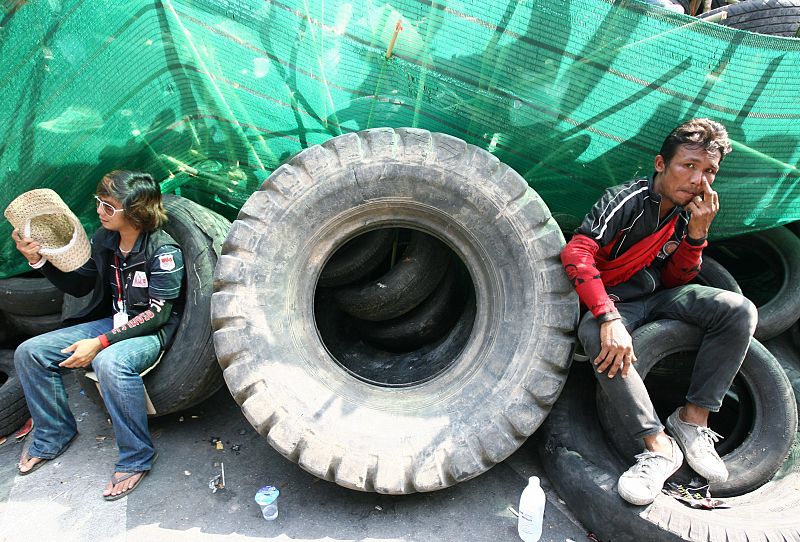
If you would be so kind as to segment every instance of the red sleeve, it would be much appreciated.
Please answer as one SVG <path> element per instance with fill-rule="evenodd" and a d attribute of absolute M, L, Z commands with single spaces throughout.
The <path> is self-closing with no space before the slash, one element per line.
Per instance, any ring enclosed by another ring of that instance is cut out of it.
<path fill-rule="evenodd" d="M 699 271 L 702 259 L 702 251 L 707 245 L 707 241 L 703 241 L 701 245 L 693 245 L 688 242 L 685 236 L 678 247 L 668 260 L 661 273 L 661 282 L 664 287 L 670 288 L 686 284 L 696 277 Z"/>
<path fill-rule="evenodd" d="M 561 261 L 569 279 L 572 283 L 582 303 L 589 308 L 594 316 L 598 317 L 604 314 L 616 311 L 615 305 L 608 295 L 596 264 L 595 255 L 599 248 L 598 244 L 589 237 L 576 233 L 561 252 Z"/>

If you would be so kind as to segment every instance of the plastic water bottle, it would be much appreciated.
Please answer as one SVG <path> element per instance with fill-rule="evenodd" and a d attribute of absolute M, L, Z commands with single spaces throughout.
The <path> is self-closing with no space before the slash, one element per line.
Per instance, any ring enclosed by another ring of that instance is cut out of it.
<path fill-rule="evenodd" d="M 522 493 L 519 504 L 518 531 L 519 535 L 524 542 L 536 542 L 540 539 L 542 532 L 543 517 L 546 499 L 543 491 L 540 486 L 540 482 L 538 477 L 534 476 L 529 478 L 529 483 Z"/>
<path fill-rule="evenodd" d="M 276 519 L 278 515 L 277 500 L 279 494 L 279 490 L 273 486 L 265 486 L 258 490 L 255 496 L 255 500 L 261 508 L 263 518 L 270 521 Z"/>

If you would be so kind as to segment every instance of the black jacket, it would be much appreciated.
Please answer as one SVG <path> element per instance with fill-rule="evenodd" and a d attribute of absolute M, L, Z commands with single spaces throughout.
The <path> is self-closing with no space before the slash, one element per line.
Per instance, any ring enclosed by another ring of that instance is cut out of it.
<path fill-rule="evenodd" d="M 150 307 L 150 294 L 148 285 L 151 281 L 151 262 L 156 258 L 164 257 L 165 253 L 173 254 L 177 251 L 173 261 L 176 266 L 183 267 L 183 259 L 178 245 L 171 236 L 162 230 L 141 234 L 127 257 L 123 260 L 118 250 L 119 233 L 99 228 L 91 239 L 91 258 L 77 270 L 69 273 L 62 272 L 48 262 L 40 270 L 53 284 L 65 293 L 78 297 L 92 293 L 89 304 L 75 309 L 74 314 L 63 314 L 65 324 L 70 325 L 111 316 L 116 309 L 117 289 L 116 264 L 119 262 L 127 314 L 131 319 Z M 176 331 L 184 308 L 185 284 L 179 290 L 167 293 L 161 298 L 173 302 L 172 312 L 167 322 L 157 333 L 163 347 L 168 346 Z M 144 273 L 148 281 L 135 281 L 137 273 Z M 146 282 L 142 287 L 136 284 Z"/>

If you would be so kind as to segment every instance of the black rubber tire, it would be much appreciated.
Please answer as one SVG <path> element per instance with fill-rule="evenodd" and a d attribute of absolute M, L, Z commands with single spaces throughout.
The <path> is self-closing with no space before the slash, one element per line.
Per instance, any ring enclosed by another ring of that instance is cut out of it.
<path fill-rule="evenodd" d="M 307 149 L 277 169 L 243 207 L 233 225 L 216 269 L 212 307 L 215 346 L 228 386 L 250 423 L 282 454 L 316 476 L 354 489 L 394 494 L 436 490 L 475 477 L 514 452 L 540 424 L 560 392 L 571 361 L 578 310 L 577 298 L 558 261 L 564 238 L 545 205 L 518 174 L 485 151 L 450 136 L 421 130 L 384 128 L 346 134 Z M 384 227 L 417 229 L 438 237 L 466 264 L 479 302 L 472 332 L 457 357 L 440 374 L 422 384 L 399 388 L 373 385 L 351 375 L 331 357 L 319 337 L 314 320 L 315 286 L 323 265 L 337 246 L 363 232 Z"/>
<path fill-rule="evenodd" d="M 442 336 L 458 318 L 463 306 L 465 297 L 460 286 L 459 277 L 455 265 L 451 264 L 442 280 L 431 295 L 414 309 L 398 318 L 382 322 L 362 322 L 360 326 L 361 334 L 365 340 L 390 351 L 407 351 L 431 343 Z"/>
<path fill-rule="evenodd" d="M 185 198 L 165 194 L 164 201 L 169 219 L 163 229 L 181 246 L 184 259 L 185 273 L 186 304 L 180 324 L 172 344 L 156 367 L 144 377 L 145 386 L 156 410 L 156 416 L 161 416 L 191 407 L 209 397 L 222 386 L 223 380 L 214 353 L 210 315 L 210 300 L 213 289 L 213 271 L 231 223 L 224 217 Z"/>
<path fill-rule="evenodd" d="M 363 321 L 356 320 L 338 310 L 334 304 L 315 308 L 316 319 L 321 336 L 329 338 L 325 344 L 331 354 L 344 369 L 363 381 L 390 387 L 407 387 L 433 379 L 447 369 L 449 362 L 461 353 L 473 327 L 476 310 L 474 295 L 465 301 L 461 313 L 456 315 L 456 321 L 439 340 L 426 342 L 414 350 L 397 353 L 377 348 L 361 339 Z"/>
<path fill-rule="evenodd" d="M 30 416 L 21 383 L 17 377 L 14 362 L 14 350 L 3 348 L 0 352 L 0 436 L 6 436 L 20 428 Z"/>
<path fill-rule="evenodd" d="M 787 223 L 785 227 L 791 231 L 797 236 L 800 237 L 800 221 L 796 221 L 788 224 Z"/>
<path fill-rule="evenodd" d="M 700 284 L 730 291 L 741 294 L 743 293 L 738 283 L 731 273 L 726 270 L 722 265 L 710 256 L 704 255 L 702 259 L 702 263 L 700 271 L 693 282 Z"/>
<path fill-rule="evenodd" d="M 795 37 L 800 25 L 800 0 L 749 0 L 739 3 L 714 9 L 699 16 L 704 19 L 723 11 L 727 11 L 727 17 L 718 23 L 729 27 L 763 34 L 788 37 Z"/>
<path fill-rule="evenodd" d="M 69 294 L 64 294 L 64 297 L 61 309 L 62 316 L 64 320 L 68 320 L 73 317 L 85 308 L 91 303 L 93 295 L 90 293 L 81 297 L 75 297 Z"/>
<path fill-rule="evenodd" d="M 741 495 L 750 492 L 769 481 L 785 460 L 792 445 L 793 436 L 797 429 L 797 410 L 791 385 L 779 363 L 761 343 L 753 339 L 738 376 L 742 380 L 738 384 L 748 392 L 743 398 L 750 397 L 752 404 L 742 405 L 752 419 L 741 429 L 743 440 L 737 447 L 721 455 L 729 472 L 729 479 L 725 482 L 712 485 L 712 494 L 722 497 Z M 659 320 L 642 326 L 633 333 L 634 347 L 637 357 L 636 368 L 643 379 L 656 364 L 668 356 L 680 352 L 694 352 L 699 348 L 703 335 L 701 328 L 673 320 Z M 597 393 L 597 407 L 598 417 L 610 443 L 625 457 L 631 459 L 642 450 L 642 442 L 626 431 L 605 394 Z M 681 389 L 675 408 L 684 402 L 685 391 Z M 686 466 L 687 481 L 691 477 Z M 726 444 L 724 439 L 717 446 Z M 722 435 L 729 438 L 733 435 Z M 667 416 L 670 412 L 661 414 Z"/>
<path fill-rule="evenodd" d="M 800 493 L 797 489 L 797 480 L 800 475 L 800 463 L 793 460 L 800 449 L 796 438 L 791 457 L 772 480 L 757 490 L 742 496 L 723 499 L 730 507 L 711 510 L 693 509 L 662 493 L 649 506 L 635 506 L 627 503 L 617 494 L 617 479 L 631 461 L 622 461 L 606 441 L 595 410 L 593 389 L 596 383 L 588 368 L 582 364 L 575 364 L 563 392 L 539 432 L 539 451 L 546 473 L 561 497 L 584 526 L 602 540 L 610 542 L 674 542 L 787 541 L 800 539 L 800 517 L 790 511 L 800 509 Z M 759 458 L 757 454 L 752 460 L 756 465 Z"/>
<path fill-rule="evenodd" d="M 335 287 L 354 283 L 373 273 L 388 255 L 391 250 L 395 234 L 393 229 L 382 229 L 369 232 L 347 242 L 342 248 L 338 249 L 325 265 L 319 279 L 319 287 Z"/>
<path fill-rule="evenodd" d="M 761 342 L 775 337 L 786 330 L 797 320 L 800 313 L 800 239 L 785 227 L 776 228 L 729 239 L 713 245 L 706 249 L 711 255 L 720 260 L 716 255 L 720 247 L 730 246 L 732 251 L 736 252 L 736 245 L 746 246 L 764 254 L 764 260 L 775 262 L 781 283 L 778 290 L 769 301 L 758 306 L 759 320 L 754 336 Z M 736 269 L 730 266 L 726 269 L 736 277 Z"/>
<path fill-rule="evenodd" d="M 791 338 L 795 348 L 800 352 L 800 320 L 795 322 L 790 329 Z"/>
<path fill-rule="evenodd" d="M 412 231 L 407 248 L 394 266 L 382 276 L 366 284 L 338 289 L 334 295 L 338 305 L 347 314 L 366 321 L 387 321 L 405 314 L 418 306 L 429 296 L 440 282 L 446 271 L 449 256 L 448 251 L 443 243 L 424 232 Z"/>
<path fill-rule="evenodd" d="M 681 5 L 685 9 L 685 14 L 690 15 L 692 0 L 670 0 L 674 3 Z M 712 0 L 711 8 L 714 9 L 726 5 L 720 0 Z M 698 0 L 696 11 L 702 11 L 704 3 L 703 0 Z"/>
<path fill-rule="evenodd" d="M 15 343 L 20 335 L 20 333 L 7 319 L 6 315 L 0 312 L 0 349 L 9 348 L 16 345 Z"/>
<path fill-rule="evenodd" d="M 54 314 L 60 311 L 64 294 L 59 290 L 47 279 L 41 276 L 38 271 L 24 276 L 0 279 L 0 311 L 16 315 L 31 316 L 41 316 Z"/>
<path fill-rule="evenodd" d="M 37 316 L 31 316 L 6 313 L 5 315 L 8 321 L 20 334 L 31 337 L 52 331 L 63 327 L 61 311 L 56 313 Z"/>
<path fill-rule="evenodd" d="M 763 344 L 776 359 L 781 366 L 790 382 L 794 392 L 796 405 L 800 412 L 800 350 L 794 343 L 794 336 L 783 334 Z"/>
<path fill-rule="evenodd" d="M 222 386 L 223 380 L 214 354 L 210 315 L 210 301 L 213 284 L 213 270 L 221 250 L 221 246 L 230 224 L 224 217 L 187 199 L 171 195 L 164 195 L 164 203 L 169 219 L 164 228 L 181 247 L 184 259 L 186 304 L 180 324 L 171 346 L 166 352 L 158 365 L 144 377 L 144 384 L 158 416 L 162 416 L 194 406 L 210 396 Z M 86 378 L 82 371 L 76 371 L 76 377 L 88 395 L 96 400 L 100 397 L 94 393 L 94 383 Z"/>

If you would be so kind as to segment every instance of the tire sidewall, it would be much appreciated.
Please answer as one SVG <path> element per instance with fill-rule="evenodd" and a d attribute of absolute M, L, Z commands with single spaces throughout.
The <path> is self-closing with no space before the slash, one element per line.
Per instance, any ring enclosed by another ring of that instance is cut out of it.
<path fill-rule="evenodd" d="M 541 201 L 513 171 L 457 139 L 416 130 L 375 130 L 338 137 L 319 147 L 309 148 L 287 165 L 280 168 L 244 206 L 223 251 L 241 254 L 217 267 L 217 284 L 236 278 L 238 296 L 218 287 L 211 304 L 218 316 L 236 306 L 244 344 L 262 343 L 256 359 L 242 347 L 236 357 L 261 375 L 247 377 L 247 382 L 257 382 L 286 416 L 264 420 L 256 406 L 244 413 L 280 452 L 297 460 L 297 452 L 288 447 L 307 434 L 330 450 L 353 450 L 356 456 L 380 449 L 383 461 L 424 463 L 416 471 L 436 470 L 437 454 L 459 456 L 471 466 L 453 468 L 451 474 L 457 482 L 485 471 L 471 451 L 479 440 L 493 461 L 503 460 L 540 424 L 561 389 L 574 342 L 565 335 L 530 332 L 538 326 L 574 329 L 578 306 L 556 259 L 564 238 Z M 373 386 L 348 374 L 329 354 L 315 329 L 314 289 L 326 261 L 347 241 L 367 231 L 384 227 L 403 227 L 422 231 L 441 239 L 464 262 L 472 277 L 479 310 L 466 346 L 448 369 L 427 382 L 402 389 Z M 241 367 L 225 371 L 227 383 L 240 403 L 246 401 L 238 375 Z M 510 203 L 498 186 L 507 181 L 517 188 L 517 197 Z M 454 481 L 416 482 L 416 489 L 437 489 Z M 219 329 L 214 335 L 218 351 L 231 349 Z M 281 439 L 269 431 L 277 423 L 279 433 L 292 430 L 293 438 Z M 347 412 L 347 424 L 326 422 Z M 507 431 L 501 436 L 492 434 L 499 423 Z M 502 413 L 514 421 L 497 422 Z M 284 340 L 263 341 L 264 334 Z M 561 296 L 568 301 L 555 302 L 548 297 Z M 224 368 L 230 356 L 220 356 Z M 537 225 L 531 232 L 532 212 Z M 245 257 L 243 246 L 253 254 Z M 356 461 L 373 462 L 361 456 Z"/>
<path fill-rule="evenodd" d="M 164 195 L 164 203 L 170 219 L 163 228 L 181 247 L 184 259 L 185 279 L 182 286 L 185 290 L 185 303 L 180 323 L 170 346 L 165 352 L 159 364 L 143 378 L 149 396 L 156 410 L 155 416 L 161 416 L 191 407 L 208 397 L 221 387 L 223 382 L 214 353 L 210 317 L 213 271 L 228 223 L 223 217 L 189 200 L 176 196 Z"/>

